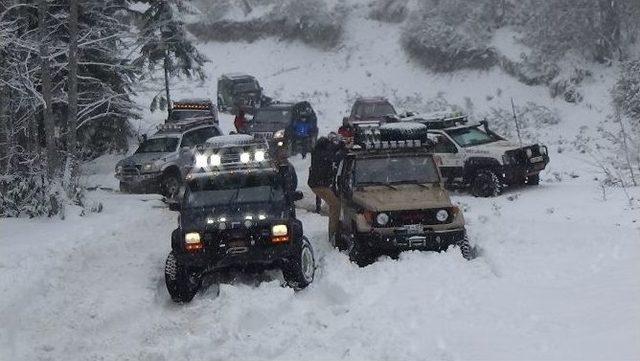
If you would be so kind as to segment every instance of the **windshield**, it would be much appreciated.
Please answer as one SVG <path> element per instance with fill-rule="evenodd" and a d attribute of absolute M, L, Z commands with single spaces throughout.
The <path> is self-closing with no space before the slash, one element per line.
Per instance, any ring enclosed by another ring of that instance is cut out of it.
<path fill-rule="evenodd" d="M 426 156 L 390 156 L 383 158 L 371 158 L 359 159 L 355 161 L 354 181 L 356 186 L 361 185 L 403 183 L 438 183 L 440 180 L 437 169 L 432 157 Z"/>
<path fill-rule="evenodd" d="M 465 147 L 489 143 L 497 141 L 501 139 L 491 134 L 489 134 L 477 128 L 463 128 L 459 129 L 447 130 L 447 134 L 449 134 L 459 146 Z"/>
<path fill-rule="evenodd" d="M 361 115 L 363 118 L 374 117 L 383 117 L 381 116 L 396 114 L 395 110 L 391 104 L 387 103 L 366 103 L 361 106 Z"/>
<path fill-rule="evenodd" d="M 169 121 L 179 121 L 187 119 L 202 118 L 209 118 L 213 116 L 209 110 L 172 110 L 169 117 Z"/>
<path fill-rule="evenodd" d="M 188 184 L 189 191 L 185 199 L 187 209 L 190 208 L 224 206 L 235 204 L 248 203 L 272 203 L 284 201 L 284 192 L 282 186 L 282 182 L 279 182 L 277 176 L 273 174 L 248 174 L 243 175 L 229 175 L 210 178 L 197 179 Z"/>
<path fill-rule="evenodd" d="M 291 117 L 291 111 L 288 109 L 260 109 L 256 114 L 253 120 L 254 123 L 275 124 L 280 124 L 284 126 L 288 125 Z"/>
<path fill-rule="evenodd" d="M 142 153 L 165 152 L 174 152 L 177 147 L 179 139 L 175 137 L 164 137 L 160 138 L 154 138 L 148 139 L 141 143 L 139 147 L 135 153 Z"/>
<path fill-rule="evenodd" d="M 233 92 L 236 93 L 254 92 L 258 92 L 260 90 L 259 85 L 255 82 L 240 82 L 242 83 L 237 83 L 233 85 Z"/>

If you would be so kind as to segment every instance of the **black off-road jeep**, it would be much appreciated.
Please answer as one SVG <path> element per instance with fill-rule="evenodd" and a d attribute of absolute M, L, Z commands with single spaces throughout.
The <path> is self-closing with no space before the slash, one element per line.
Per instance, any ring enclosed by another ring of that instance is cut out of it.
<path fill-rule="evenodd" d="M 228 269 L 238 269 L 243 271 L 281 268 L 286 284 L 296 289 L 306 288 L 313 280 L 315 269 L 314 254 L 308 239 L 304 236 L 302 223 L 296 218 L 294 201 L 302 198 L 302 193 L 294 191 L 285 174 L 286 170 L 280 169 L 267 159 L 268 153 L 267 149 L 246 145 L 208 149 L 196 156 L 196 165 L 193 172 L 187 177 L 186 185 L 180 202 L 171 204 L 170 209 L 180 211 L 179 226 L 172 234 L 172 250 L 166 261 L 165 278 L 167 289 L 175 302 L 190 302 L 201 286 L 203 275 Z"/>

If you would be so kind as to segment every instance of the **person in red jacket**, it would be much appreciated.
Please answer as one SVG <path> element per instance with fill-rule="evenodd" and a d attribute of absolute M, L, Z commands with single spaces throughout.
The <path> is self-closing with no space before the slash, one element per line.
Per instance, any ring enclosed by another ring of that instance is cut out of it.
<path fill-rule="evenodd" d="M 247 120 L 245 116 L 245 112 L 243 109 L 239 109 L 238 113 L 235 117 L 234 121 L 234 125 L 238 133 L 244 133 L 244 131 L 247 126 Z"/>

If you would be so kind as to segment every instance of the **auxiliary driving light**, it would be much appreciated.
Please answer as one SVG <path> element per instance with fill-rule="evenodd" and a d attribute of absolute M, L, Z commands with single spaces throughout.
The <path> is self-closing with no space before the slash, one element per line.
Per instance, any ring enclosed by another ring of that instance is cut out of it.
<path fill-rule="evenodd" d="M 265 152 L 260 150 L 258 151 L 256 151 L 254 155 L 254 160 L 257 162 L 261 162 L 265 160 Z"/>
<path fill-rule="evenodd" d="M 197 154 L 195 157 L 195 167 L 198 168 L 203 168 L 207 167 L 208 163 L 207 162 L 207 156 L 203 154 Z"/>
<path fill-rule="evenodd" d="M 249 153 L 247 152 L 243 152 L 245 153 L 241 153 L 240 158 L 241 163 L 249 163 L 251 158 Z"/>
<path fill-rule="evenodd" d="M 214 154 L 210 156 L 209 161 L 212 166 L 220 166 L 221 164 L 221 156 L 217 154 Z"/>

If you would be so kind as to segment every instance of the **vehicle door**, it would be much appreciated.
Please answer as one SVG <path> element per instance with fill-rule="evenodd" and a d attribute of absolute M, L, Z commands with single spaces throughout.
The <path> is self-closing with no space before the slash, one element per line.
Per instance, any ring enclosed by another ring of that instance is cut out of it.
<path fill-rule="evenodd" d="M 451 182 L 455 180 L 460 180 L 464 174 L 464 162 L 463 155 L 457 146 L 446 134 L 438 132 L 429 132 L 428 135 L 429 139 L 434 143 L 434 148 L 433 152 L 436 157 L 436 162 L 438 163 L 444 182 Z"/>

